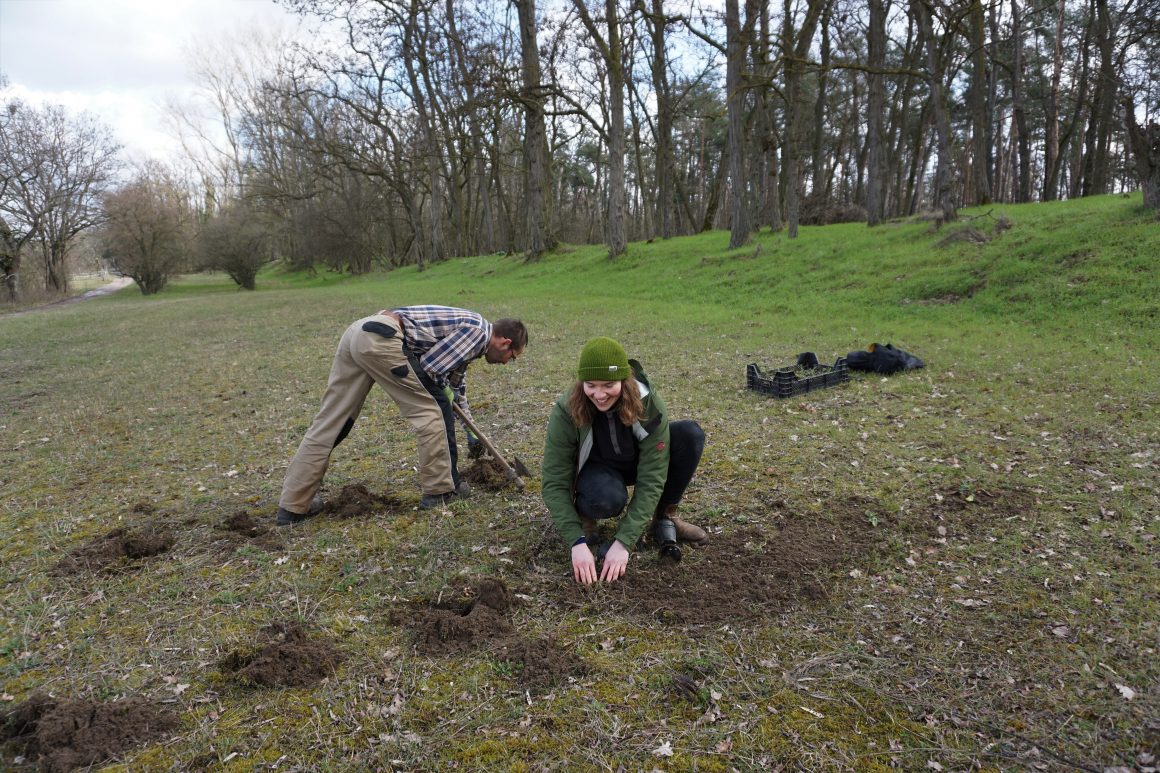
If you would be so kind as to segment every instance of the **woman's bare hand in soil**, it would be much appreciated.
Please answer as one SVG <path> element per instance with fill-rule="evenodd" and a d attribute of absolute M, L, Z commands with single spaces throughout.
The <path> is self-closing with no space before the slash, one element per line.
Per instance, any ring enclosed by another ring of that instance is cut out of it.
<path fill-rule="evenodd" d="M 573 546 L 571 552 L 574 577 L 575 581 L 587 585 L 593 583 L 597 578 L 595 558 L 587 544 L 581 543 Z"/>
<path fill-rule="evenodd" d="M 614 540 L 605 556 L 600 578 L 601 582 L 614 582 L 625 574 L 630 552 L 618 540 Z"/>

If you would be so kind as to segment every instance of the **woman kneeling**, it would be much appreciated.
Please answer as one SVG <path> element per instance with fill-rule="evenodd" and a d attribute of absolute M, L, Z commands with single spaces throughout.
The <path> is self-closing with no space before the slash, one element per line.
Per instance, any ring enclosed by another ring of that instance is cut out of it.
<path fill-rule="evenodd" d="M 705 531 L 676 517 L 677 507 L 700 461 L 706 436 L 698 424 L 690 420 L 669 422 L 664 404 L 638 362 L 628 359 L 622 346 L 609 337 L 590 339 L 581 352 L 577 383 L 555 403 L 549 420 L 542 472 L 542 496 L 563 539 L 570 545 L 574 578 L 578 582 L 615 581 L 625 574 L 630 551 L 650 525 L 664 556 L 677 561 L 681 555 L 674 540 L 703 545 L 708 540 Z M 600 545 L 597 521 L 618 517 L 628 506 L 611 543 Z M 596 559 L 603 558 L 603 567 L 597 577 Z M 634 486 L 631 502 L 626 487 Z"/>

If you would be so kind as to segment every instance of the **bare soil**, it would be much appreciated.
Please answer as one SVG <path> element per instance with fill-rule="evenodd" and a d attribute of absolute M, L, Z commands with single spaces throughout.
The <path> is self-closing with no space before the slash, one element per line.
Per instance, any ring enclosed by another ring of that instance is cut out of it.
<path fill-rule="evenodd" d="M 520 684 L 526 687 L 546 687 L 568 677 L 583 675 L 588 669 L 579 657 L 550 636 L 531 641 L 519 636 L 509 619 L 513 596 L 504 583 L 498 579 L 486 578 L 479 582 L 473 596 L 452 601 L 429 604 L 414 604 L 398 609 L 392 616 L 393 621 L 407 627 L 417 652 L 430 656 L 453 656 L 479 651 L 489 653 L 517 673 Z"/>
<path fill-rule="evenodd" d="M 105 703 L 77 700 L 57 701 L 42 694 L 35 694 L 0 717 L 0 742 L 22 749 L 24 755 L 37 763 L 39 769 L 56 773 L 99 764 L 132 748 L 165 737 L 179 725 L 176 715 L 141 698 L 131 698 Z"/>
<path fill-rule="evenodd" d="M 238 683 L 249 686 L 274 687 L 296 687 L 312 685 L 333 674 L 344 657 L 329 640 L 310 637 L 298 623 L 274 623 L 262 629 L 260 640 L 254 645 L 231 653 L 217 663 L 220 671 Z"/>
<path fill-rule="evenodd" d="M 227 518 L 218 526 L 219 530 L 224 531 L 232 550 L 245 544 L 253 545 L 267 551 L 277 550 L 282 547 L 282 541 L 272 528 L 255 518 L 244 510 L 240 510 Z"/>
<path fill-rule="evenodd" d="M 636 552 L 624 577 L 615 583 L 586 586 L 575 584 L 569 576 L 548 592 L 559 594 L 566 603 L 582 607 L 597 606 L 605 613 L 633 615 L 675 625 L 687 625 L 755 622 L 796 606 L 826 601 L 832 587 L 877 549 L 885 535 L 867 521 L 864 509 L 856 503 L 836 503 L 824 518 L 787 518 L 778 512 L 771 515 L 776 527 L 765 531 L 749 526 L 714 536 L 704 547 L 681 546 L 684 555 L 679 563 L 661 559 L 650 545 Z"/>
<path fill-rule="evenodd" d="M 408 507 L 407 503 L 389 494 L 377 494 L 370 492 L 364 484 L 349 484 L 343 488 L 337 496 L 328 498 L 320 514 L 342 519 L 366 517 L 384 513 L 390 514 Z"/>
<path fill-rule="evenodd" d="M 461 473 L 461 477 L 475 488 L 490 491 L 498 491 L 513 484 L 508 478 L 503 468 L 497 460 L 489 456 L 484 456 L 474 460 L 473 464 Z"/>
<path fill-rule="evenodd" d="M 143 527 L 139 529 L 117 528 L 100 537 L 94 539 L 69 553 L 55 565 L 52 573 L 58 576 L 69 576 L 87 572 L 107 571 L 112 572 L 135 568 L 140 560 L 159 555 L 168 551 L 176 542 L 175 536 L 169 531 Z"/>

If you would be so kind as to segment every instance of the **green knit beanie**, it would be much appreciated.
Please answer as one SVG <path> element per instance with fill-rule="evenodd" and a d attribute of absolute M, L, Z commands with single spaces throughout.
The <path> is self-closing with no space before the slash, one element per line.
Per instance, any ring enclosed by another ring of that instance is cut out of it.
<path fill-rule="evenodd" d="M 618 381 L 628 379 L 632 374 L 625 351 L 619 343 L 609 337 L 597 337 L 588 341 L 582 350 L 578 371 L 579 381 Z"/>

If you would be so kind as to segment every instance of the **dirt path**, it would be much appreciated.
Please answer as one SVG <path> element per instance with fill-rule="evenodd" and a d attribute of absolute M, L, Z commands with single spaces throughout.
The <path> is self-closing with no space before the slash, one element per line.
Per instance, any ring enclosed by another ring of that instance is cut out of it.
<path fill-rule="evenodd" d="M 111 294 L 133 283 L 132 279 L 128 277 L 120 277 L 101 287 L 86 292 L 80 295 L 73 296 L 24 310 L 4 314 L 0 316 L 19 316 L 41 311 L 60 307 Z"/>

